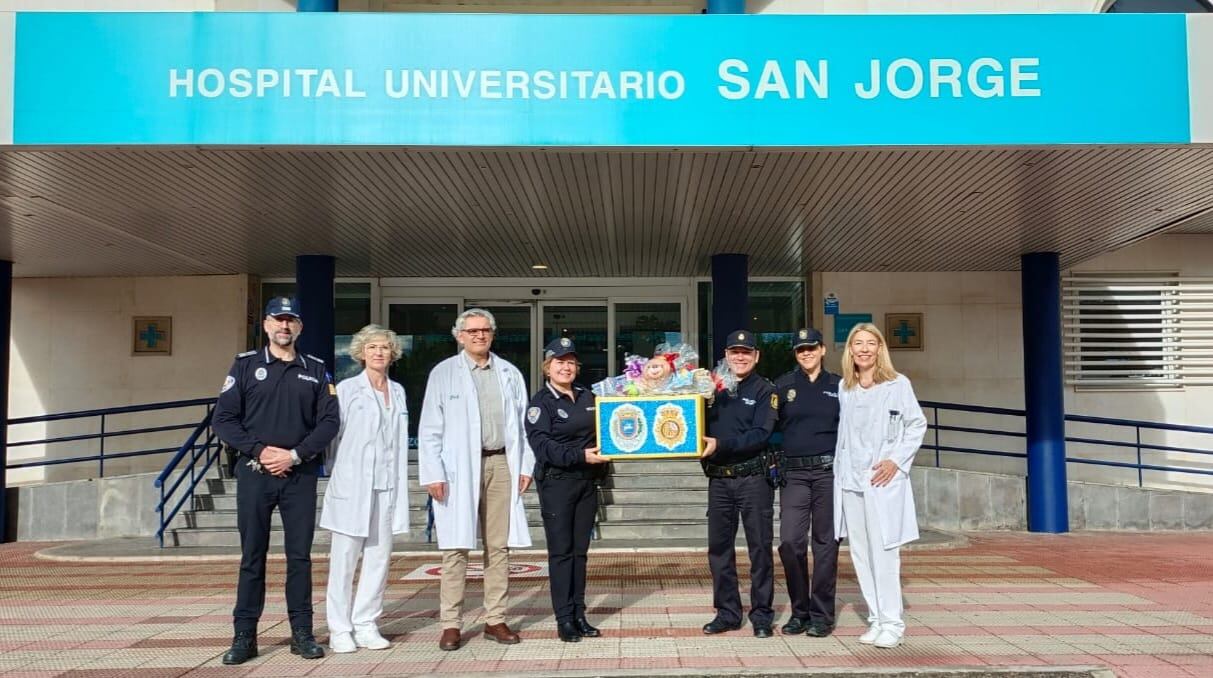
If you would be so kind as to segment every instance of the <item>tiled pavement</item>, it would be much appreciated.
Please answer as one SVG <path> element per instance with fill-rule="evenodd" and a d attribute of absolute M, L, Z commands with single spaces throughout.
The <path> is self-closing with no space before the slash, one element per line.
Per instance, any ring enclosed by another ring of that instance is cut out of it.
<path fill-rule="evenodd" d="M 435 556 L 400 558 L 394 563 L 382 631 L 395 642 L 393 648 L 305 661 L 289 655 L 282 595 L 283 561 L 271 561 L 269 605 L 261 626 L 262 657 L 240 667 L 223 667 L 218 660 L 229 641 L 235 565 L 227 562 L 63 563 L 36 558 L 40 544 L 20 543 L 0 546 L 0 676 L 313 676 L 507 672 L 539 675 L 578 670 L 608 673 L 623 669 L 709 669 L 714 670 L 975 666 L 1106 666 L 1122 677 L 1213 677 L 1213 534 L 1080 534 L 1057 536 L 994 533 L 971 536 L 967 547 L 903 553 L 908 635 L 903 647 L 883 652 L 855 642 L 863 629 L 853 571 L 845 556 L 840 567 L 838 632 L 827 640 L 800 636 L 753 639 L 750 628 L 716 637 L 704 637 L 698 628 L 712 616 L 710 584 L 702 553 L 591 553 L 590 618 L 604 630 L 604 637 L 567 645 L 556 640 L 544 578 L 513 579 L 511 624 L 522 631 L 522 644 L 502 647 L 480 637 L 474 609 L 468 627 L 476 635 L 457 653 L 437 649 L 437 581 L 402 579 Z M 318 638 L 325 640 L 322 602 L 327 563 L 315 562 Z M 542 563 L 542 554 L 514 554 L 514 563 Z M 787 618 L 782 582 L 777 589 L 778 618 Z M 470 584 L 473 607 L 481 590 Z"/>

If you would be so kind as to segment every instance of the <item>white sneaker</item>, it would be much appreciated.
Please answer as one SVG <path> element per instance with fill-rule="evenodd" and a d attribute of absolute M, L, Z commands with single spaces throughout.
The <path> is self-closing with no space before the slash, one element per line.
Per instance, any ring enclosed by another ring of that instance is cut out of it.
<path fill-rule="evenodd" d="M 858 638 L 858 642 L 863 644 L 870 645 L 874 644 L 877 638 L 881 633 L 881 625 L 873 623 L 867 631 Z"/>
<path fill-rule="evenodd" d="M 352 653 L 356 651 L 357 647 L 351 634 L 347 632 L 330 633 L 330 648 L 332 652 L 337 654 L 346 653 Z"/>
<path fill-rule="evenodd" d="M 358 646 L 373 650 L 379 650 L 388 649 L 391 645 L 390 641 L 381 636 L 376 628 L 362 630 L 355 630 L 354 637 L 354 641 Z"/>
<path fill-rule="evenodd" d="M 882 630 L 876 638 L 873 643 L 875 647 L 886 649 L 890 649 L 898 647 L 902 641 L 902 636 L 888 630 Z"/>

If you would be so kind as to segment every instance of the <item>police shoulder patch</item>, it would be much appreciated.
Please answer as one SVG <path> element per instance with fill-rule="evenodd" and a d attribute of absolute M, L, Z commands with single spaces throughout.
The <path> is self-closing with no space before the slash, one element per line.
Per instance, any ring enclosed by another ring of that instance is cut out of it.
<path fill-rule="evenodd" d="M 778 394 L 773 393 L 771 396 L 770 403 L 772 409 L 779 409 L 779 401 Z"/>
<path fill-rule="evenodd" d="M 258 350 L 250 350 L 235 355 L 236 359 L 241 359 L 249 357 L 258 353 Z"/>
<path fill-rule="evenodd" d="M 228 375 L 225 379 L 221 388 L 221 393 L 224 393 L 231 389 L 236 383 L 234 376 Z"/>
<path fill-rule="evenodd" d="M 541 411 L 539 407 L 530 407 L 527 412 L 527 419 L 529 423 L 534 424 L 538 421 Z"/>

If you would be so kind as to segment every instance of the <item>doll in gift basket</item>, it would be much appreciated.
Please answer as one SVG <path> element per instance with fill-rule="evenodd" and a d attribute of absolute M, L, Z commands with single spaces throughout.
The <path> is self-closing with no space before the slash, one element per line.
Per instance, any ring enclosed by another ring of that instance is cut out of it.
<path fill-rule="evenodd" d="M 605 379 L 593 385 L 592 389 L 595 394 L 601 396 L 636 396 L 700 394 L 710 402 L 719 390 L 736 390 L 736 380 L 722 362 L 714 372 L 698 367 L 699 354 L 688 343 L 662 343 L 657 346 L 652 358 L 634 355 L 626 355 L 624 374 Z"/>

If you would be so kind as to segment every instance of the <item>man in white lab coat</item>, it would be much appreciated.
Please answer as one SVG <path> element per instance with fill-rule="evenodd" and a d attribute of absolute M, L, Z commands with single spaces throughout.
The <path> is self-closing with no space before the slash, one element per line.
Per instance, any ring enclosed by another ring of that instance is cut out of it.
<path fill-rule="evenodd" d="M 482 309 L 470 309 L 459 315 L 452 332 L 462 349 L 459 354 L 438 364 L 429 375 L 418 430 L 419 480 L 433 500 L 434 520 L 443 561 L 440 594 L 440 621 L 444 629 L 438 646 L 444 650 L 456 650 L 462 645 L 462 617 L 468 552 L 474 547 L 478 533 L 484 542 L 484 575 L 485 637 L 508 645 L 521 641 L 505 622 L 508 587 L 508 548 L 526 548 L 532 545 L 521 496 L 531 484 L 534 456 L 526 441 L 523 419 L 529 399 L 520 370 L 490 351 L 497 323 L 490 312 Z"/>

